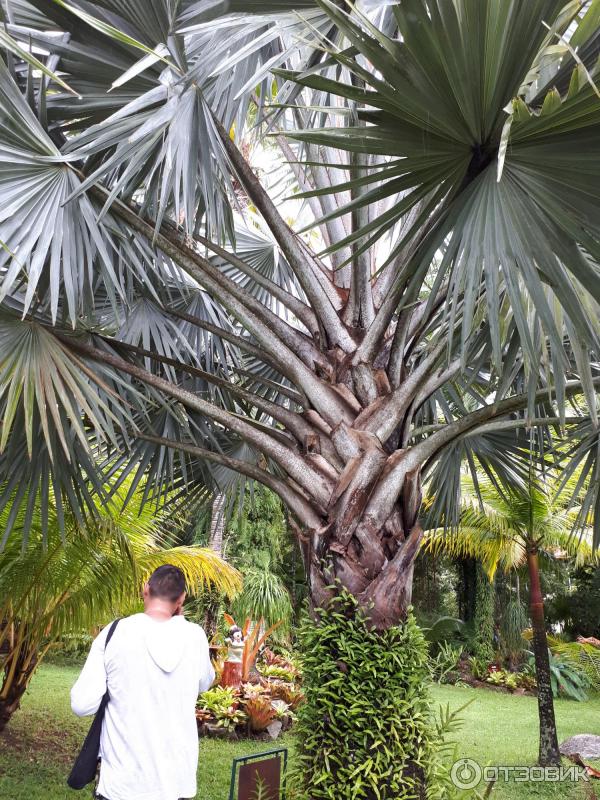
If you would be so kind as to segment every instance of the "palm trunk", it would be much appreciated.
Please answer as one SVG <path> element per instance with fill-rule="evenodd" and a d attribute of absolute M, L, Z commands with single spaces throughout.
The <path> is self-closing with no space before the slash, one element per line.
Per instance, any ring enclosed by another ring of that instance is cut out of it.
<path fill-rule="evenodd" d="M 208 547 L 220 556 L 224 557 L 225 511 L 226 494 L 217 492 L 214 497 L 212 505 Z M 222 595 L 214 590 L 206 592 L 206 601 L 204 619 L 204 628 L 209 638 L 213 637 L 217 631 L 223 603 Z"/>
<path fill-rule="evenodd" d="M 402 497 L 381 529 L 370 528 L 364 508 L 371 493 L 361 483 L 357 472 L 350 481 L 352 502 L 331 511 L 329 531 L 319 531 L 304 542 L 303 555 L 310 577 L 310 598 L 313 609 L 313 621 L 301 636 L 306 701 L 301 708 L 298 728 L 300 781 L 307 797 L 316 800 L 341 796 L 356 778 L 352 771 L 364 763 L 373 763 L 372 771 L 361 775 L 361 790 L 357 796 L 366 800 L 424 800 L 427 794 L 437 741 L 429 716 L 427 646 L 410 613 L 414 563 L 422 534 L 417 515 L 421 501 L 420 484 L 416 473 L 408 480 Z"/>
<path fill-rule="evenodd" d="M 537 545 L 530 542 L 527 546 L 527 558 L 530 587 L 530 611 L 533 634 L 533 649 L 534 653 L 537 685 L 540 736 L 539 741 L 539 765 L 544 766 L 560 765 L 560 758 L 551 683 L 550 669 L 544 612 L 543 598 L 541 590 Z"/>
<path fill-rule="evenodd" d="M 12 716 L 18 709 L 23 696 L 29 684 L 38 662 L 37 653 L 33 653 L 26 647 L 22 646 L 9 652 L 4 664 L 4 674 L 3 681 L 0 687 L 0 734 L 4 731 Z"/>

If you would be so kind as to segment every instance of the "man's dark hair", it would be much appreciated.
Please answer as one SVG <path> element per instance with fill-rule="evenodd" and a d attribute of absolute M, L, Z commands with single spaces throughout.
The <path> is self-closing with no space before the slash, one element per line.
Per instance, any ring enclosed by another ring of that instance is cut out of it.
<path fill-rule="evenodd" d="M 159 598 L 175 602 L 185 590 L 185 578 L 183 572 L 178 568 L 170 564 L 166 564 L 159 567 L 153 572 L 148 581 L 148 586 L 150 597 Z"/>

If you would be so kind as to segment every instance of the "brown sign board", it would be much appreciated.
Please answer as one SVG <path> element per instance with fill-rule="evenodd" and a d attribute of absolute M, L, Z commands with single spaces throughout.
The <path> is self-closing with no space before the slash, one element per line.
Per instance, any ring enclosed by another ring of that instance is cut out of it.
<path fill-rule="evenodd" d="M 258 796 L 266 800 L 280 800 L 281 762 L 280 757 L 272 757 L 267 759 L 246 764 L 239 768 L 238 800 L 255 800 Z M 259 786 L 262 786 L 263 792 L 259 795 Z"/>

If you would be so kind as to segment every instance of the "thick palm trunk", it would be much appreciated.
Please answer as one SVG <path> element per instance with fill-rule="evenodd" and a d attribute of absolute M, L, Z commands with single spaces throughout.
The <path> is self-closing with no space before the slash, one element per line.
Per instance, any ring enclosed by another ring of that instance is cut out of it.
<path fill-rule="evenodd" d="M 546 634 L 543 599 L 541 590 L 537 546 L 531 542 L 527 547 L 527 558 L 530 586 L 530 611 L 533 634 L 533 647 L 535 662 L 538 698 L 538 707 L 540 732 L 539 749 L 539 763 L 543 766 L 560 765 L 560 758 L 552 692 L 547 638 Z"/>
<path fill-rule="evenodd" d="M 304 559 L 309 579 L 310 598 L 314 607 L 325 607 L 341 588 L 347 590 L 356 600 L 359 608 L 365 612 L 372 627 L 383 631 L 405 620 L 411 601 L 414 563 L 423 533 L 418 521 L 421 498 L 419 471 L 414 471 L 406 480 L 403 494 L 381 526 L 375 527 L 371 510 L 373 486 L 381 482 L 385 474 L 384 460 L 378 464 L 377 455 L 366 453 L 342 473 L 325 526 L 302 537 Z M 335 502 L 336 492 L 340 495 Z"/>
<path fill-rule="evenodd" d="M 374 527 L 368 512 L 371 490 L 358 464 L 349 476 L 339 501 L 332 506 L 327 526 L 302 538 L 304 558 L 310 578 L 310 594 L 314 621 L 302 638 L 306 700 L 302 708 L 299 726 L 300 782 L 310 800 L 343 796 L 351 782 L 360 780 L 361 788 L 357 796 L 366 800 L 425 799 L 432 776 L 429 768 L 435 761 L 436 733 L 428 714 L 427 647 L 410 614 L 414 562 L 423 533 L 416 517 L 422 500 L 417 472 L 407 482 L 402 497 L 380 529 Z M 383 479 L 380 468 L 369 475 L 373 485 Z M 364 765 L 371 763 L 373 769 L 362 774 Z"/>

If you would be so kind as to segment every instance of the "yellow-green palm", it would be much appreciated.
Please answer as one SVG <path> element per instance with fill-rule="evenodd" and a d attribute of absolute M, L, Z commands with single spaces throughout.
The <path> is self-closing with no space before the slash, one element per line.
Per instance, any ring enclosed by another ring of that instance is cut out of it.
<path fill-rule="evenodd" d="M 557 548 L 581 562 L 597 557 L 592 546 L 592 530 L 584 527 L 579 538 L 572 534 L 576 525 L 582 523 L 579 509 L 567 505 L 552 492 L 552 487 L 533 480 L 531 475 L 526 486 L 500 484 L 487 474 L 479 477 L 476 485 L 470 477 L 464 476 L 461 485 L 461 511 L 458 531 L 453 535 L 439 529 L 430 531 L 425 540 L 425 546 L 434 552 L 442 550 L 455 555 L 467 555 L 479 559 L 491 576 L 499 565 L 504 571 L 527 564 L 529 583 L 529 602 L 538 694 L 538 707 L 540 726 L 539 763 L 543 766 L 558 764 L 560 759 L 554 709 L 543 600 L 539 569 L 539 554 L 544 551 L 556 555 Z"/>
<path fill-rule="evenodd" d="M 461 512 L 459 528 L 452 532 L 439 528 L 426 532 L 423 546 L 431 552 L 444 552 L 451 555 L 473 557 L 480 561 L 491 577 L 498 568 L 506 571 L 523 566 L 526 562 L 526 545 L 529 540 L 535 541 L 541 550 L 553 555 L 560 553 L 575 558 L 577 565 L 595 559 L 597 553 L 592 547 L 591 527 L 578 536 L 572 534 L 578 520 L 579 506 L 567 506 L 562 497 L 556 498 L 551 486 L 531 483 L 525 490 L 499 490 L 486 475 L 478 476 L 476 487 L 471 475 L 464 475 L 461 480 Z"/>
<path fill-rule="evenodd" d="M 4 679 L 0 689 L 0 731 L 13 713 L 36 667 L 54 641 L 63 633 L 88 629 L 140 609 L 142 583 L 155 568 L 168 562 L 183 569 L 190 594 L 211 587 L 232 597 L 240 589 L 240 574 L 211 550 L 197 547 L 167 547 L 165 532 L 168 520 L 165 514 L 154 515 L 150 504 L 142 505 L 140 494 L 123 506 L 123 498 L 117 494 L 112 504 L 99 506 L 97 520 L 85 526 L 71 514 L 65 516 L 65 533 L 61 536 L 58 518 L 61 510 L 51 500 L 46 521 L 35 509 L 28 543 L 23 547 L 18 537 L 11 537 L 0 558 L 0 654 L 0 665 L 4 670 Z M 9 510 L 0 515 L 0 526 L 5 527 Z M 25 520 L 17 520 L 17 528 Z"/>

